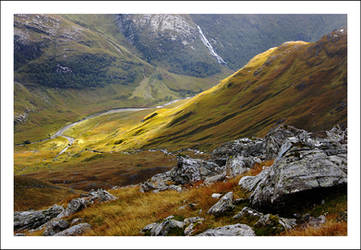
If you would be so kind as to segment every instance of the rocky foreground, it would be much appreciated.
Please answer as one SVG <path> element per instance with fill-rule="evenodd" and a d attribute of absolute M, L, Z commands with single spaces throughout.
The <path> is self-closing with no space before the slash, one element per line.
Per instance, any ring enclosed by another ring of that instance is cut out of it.
<path fill-rule="evenodd" d="M 313 217 L 307 214 L 290 214 L 291 208 L 314 202 L 321 202 L 324 197 L 336 190 L 346 190 L 347 180 L 347 132 L 337 127 L 325 132 L 314 134 L 290 126 L 282 125 L 272 130 L 262 139 L 255 139 L 243 138 L 224 144 L 213 151 L 210 160 L 194 159 L 179 155 L 177 166 L 166 172 L 158 174 L 138 186 L 141 192 L 161 192 L 165 190 L 175 190 L 180 192 L 196 183 L 203 185 L 209 185 L 215 182 L 224 181 L 243 174 L 252 169 L 255 164 L 269 160 L 273 160 L 272 166 L 264 168 L 257 176 L 243 176 L 239 182 L 239 187 L 249 195 L 245 199 L 233 199 L 233 193 L 229 192 L 225 194 L 213 194 L 212 197 L 219 200 L 206 212 L 216 217 L 231 217 L 239 223 L 208 229 L 195 235 L 204 236 L 252 236 L 262 234 L 275 234 L 289 230 L 299 225 L 307 224 L 316 226 L 325 223 L 326 219 L 324 215 Z M 34 211 L 15 212 L 14 219 L 14 230 L 19 233 L 28 230 L 43 230 L 43 235 L 53 236 L 78 235 L 92 227 L 86 223 L 81 223 L 81 218 L 71 222 L 61 219 L 79 211 L 96 202 L 103 202 L 116 199 L 113 195 L 103 190 L 98 190 L 71 200 L 66 208 L 56 205 L 46 210 Z M 141 233 L 145 235 L 155 236 L 178 235 L 194 235 L 194 228 L 205 222 L 205 218 L 198 217 L 182 218 L 175 216 L 170 216 L 162 220 L 150 224 L 144 227 Z M 247 204 L 237 213 L 231 212 L 240 204 Z"/>

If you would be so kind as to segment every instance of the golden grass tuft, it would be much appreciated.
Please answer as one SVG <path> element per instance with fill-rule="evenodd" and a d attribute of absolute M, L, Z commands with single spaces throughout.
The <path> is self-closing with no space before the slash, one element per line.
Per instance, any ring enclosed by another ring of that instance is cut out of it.
<path fill-rule="evenodd" d="M 304 228 L 299 228 L 282 233 L 281 236 L 347 236 L 347 223 L 345 222 L 338 222 L 334 220 L 329 220 L 324 224 L 317 227 L 308 226 Z"/>

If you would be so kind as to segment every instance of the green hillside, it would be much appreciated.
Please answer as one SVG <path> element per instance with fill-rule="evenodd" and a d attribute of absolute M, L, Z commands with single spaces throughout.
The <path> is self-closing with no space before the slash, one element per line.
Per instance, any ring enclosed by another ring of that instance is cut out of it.
<path fill-rule="evenodd" d="M 145 118 L 143 122 L 134 127 L 118 138 L 124 142 L 116 147 L 122 148 L 143 147 L 162 147 L 177 148 L 194 146 L 203 148 L 212 147 L 220 143 L 244 136 L 264 136 L 269 129 L 281 123 L 289 124 L 312 131 L 316 131 L 330 128 L 336 124 L 346 126 L 347 120 L 347 66 L 346 31 L 342 29 L 325 36 L 320 41 L 311 43 L 301 42 L 288 42 L 267 51 L 254 57 L 248 64 L 216 86 L 200 94 L 181 105 L 172 109 L 159 110 Z"/>

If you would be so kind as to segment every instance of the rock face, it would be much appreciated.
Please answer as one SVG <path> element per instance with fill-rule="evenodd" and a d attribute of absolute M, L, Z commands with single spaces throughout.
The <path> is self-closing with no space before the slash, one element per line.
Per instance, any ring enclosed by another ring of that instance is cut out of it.
<path fill-rule="evenodd" d="M 112 195 L 108 192 L 102 189 L 98 189 L 97 191 L 91 191 L 87 194 L 83 194 L 81 198 L 76 198 L 70 201 L 67 206 L 65 210 L 60 214 L 59 213 L 58 218 L 62 218 L 62 217 L 71 215 L 83 209 L 89 205 L 94 203 L 95 202 L 103 202 L 116 199 L 116 197 Z"/>
<path fill-rule="evenodd" d="M 55 205 L 45 210 L 34 211 L 30 210 L 31 211 L 15 212 L 14 215 L 14 229 L 17 230 L 34 229 L 54 218 L 64 211 L 64 207 L 57 205 Z"/>
<path fill-rule="evenodd" d="M 170 235 L 177 236 L 184 235 L 188 236 L 192 234 L 194 231 L 194 227 L 198 224 L 202 223 L 204 220 L 204 218 L 198 217 L 194 217 L 186 218 L 182 221 L 178 220 L 173 216 L 169 216 L 162 221 L 158 223 L 152 223 L 145 226 L 145 227 L 140 231 L 146 235 L 151 236 L 172 236 Z"/>
<path fill-rule="evenodd" d="M 244 207 L 241 211 L 234 216 L 232 217 L 235 219 L 244 218 L 251 219 L 255 219 L 257 220 L 262 217 L 263 214 L 253 209 L 248 207 Z"/>
<path fill-rule="evenodd" d="M 169 216 L 161 222 L 159 223 L 153 223 L 146 226 L 141 231 L 147 235 L 154 236 L 181 235 L 184 235 L 183 229 L 185 225 L 183 221 L 179 221 L 174 219 L 173 220 L 174 216 Z"/>
<path fill-rule="evenodd" d="M 321 188 L 328 188 L 346 184 L 347 182 L 347 142 L 346 133 L 337 128 L 327 132 L 327 138 L 312 138 L 309 133 L 303 130 L 297 130 L 293 128 L 292 130 L 283 130 L 279 129 L 271 132 L 266 139 L 268 145 L 267 149 L 268 155 L 272 155 L 277 157 L 273 165 L 266 169 L 256 176 L 247 176 L 242 178 L 238 184 L 243 188 L 252 192 L 250 198 L 252 206 L 261 207 L 271 207 L 278 208 L 286 205 L 286 201 L 305 191 L 314 190 Z M 279 150 L 277 154 L 275 150 Z"/>
<path fill-rule="evenodd" d="M 232 225 L 228 225 L 223 227 L 213 228 L 215 229 L 209 229 L 204 232 L 197 235 L 198 236 L 255 236 L 255 233 L 252 228 L 247 225 L 243 224 L 236 224 Z"/>
<path fill-rule="evenodd" d="M 266 214 L 266 215 L 260 212 L 248 207 L 244 207 L 240 212 L 233 217 L 234 219 L 238 219 L 241 223 L 246 221 L 248 225 L 252 226 L 256 230 L 262 230 L 262 234 L 270 235 L 291 229 L 296 225 L 296 219 L 290 219 L 277 216 L 279 215 Z"/>
<path fill-rule="evenodd" d="M 167 62 L 172 72 L 181 73 L 197 76 L 210 75 L 208 74 L 219 72 L 218 62 L 203 42 L 204 34 L 201 36 L 199 29 L 189 16 L 176 14 L 119 14 L 115 20 L 119 29 L 132 45 L 136 47 L 138 50 L 148 62 L 160 61 Z M 196 65 L 199 69 L 195 70 L 191 65 Z"/>
<path fill-rule="evenodd" d="M 57 233 L 66 229 L 70 226 L 69 222 L 68 222 L 64 220 L 52 220 L 54 221 L 50 221 L 46 227 L 46 228 L 43 233 L 44 236 L 51 236 Z"/>
<path fill-rule="evenodd" d="M 233 192 L 229 192 L 223 196 L 218 202 L 209 209 L 207 213 L 212 214 L 216 216 L 220 216 L 227 212 L 228 212 L 234 209 L 233 200 Z"/>
<path fill-rule="evenodd" d="M 70 201 L 65 209 L 61 206 L 55 205 L 46 210 L 32 211 L 14 212 L 14 230 L 17 231 L 23 230 L 32 229 L 36 231 L 45 228 L 44 235 L 49 236 L 61 233 L 60 231 L 64 230 L 70 226 L 68 222 L 60 219 L 64 217 L 69 216 L 83 209 L 89 205 L 95 202 L 103 202 L 116 199 L 116 197 L 112 195 L 108 192 L 99 188 L 97 191 L 91 191 L 87 194 L 83 194 L 81 198 L 76 198 Z M 82 223 L 80 227 L 75 227 L 76 225 L 68 229 L 71 231 L 64 233 L 66 234 L 76 233 L 82 231 L 86 223 Z M 77 221 L 72 222 L 73 225 L 82 219 L 78 218 L 77 217 Z"/>
<path fill-rule="evenodd" d="M 81 234 L 85 232 L 90 229 L 91 229 L 91 225 L 87 223 L 82 223 L 73 226 L 65 230 L 58 233 L 54 234 L 54 236 L 76 236 Z"/>
<path fill-rule="evenodd" d="M 220 167 L 215 163 L 210 161 L 206 161 L 198 159 L 194 159 L 181 156 L 177 158 L 178 161 L 177 166 L 166 172 L 155 175 L 142 184 L 141 185 L 140 189 L 142 192 L 146 192 L 154 190 L 162 191 L 170 189 L 180 191 L 182 190 L 180 185 L 190 184 L 198 181 L 207 179 L 209 184 L 215 181 L 219 180 L 224 179 L 224 167 Z"/>

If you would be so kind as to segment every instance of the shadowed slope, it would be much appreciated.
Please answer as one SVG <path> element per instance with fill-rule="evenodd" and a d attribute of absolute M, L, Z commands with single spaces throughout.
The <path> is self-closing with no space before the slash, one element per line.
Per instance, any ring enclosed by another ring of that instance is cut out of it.
<path fill-rule="evenodd" d="M 346 106 L 347 100 L 347 61 L 346 34 L 345 30 L 341 29 L 323 37 L 320 41 L 314 43 L 298 42 L 287 42 L 278 47 L 270 49 L 263 53 L 256 56 L 244 67 L 224 80 L 216 86 L 198 95 L 182 105 L 171 109 L 157 110 L 158 115 L 134 127 L 120 137 L 123 141 L 119 148 L 142 147 L 164 147 L 175 148 L 193 146 L 200 144 L 205 148 L 214 146 L 213 144 L 227 141 L 240 136 L 263 136 L 272 127 L 280 123 L 285 123 L 312 131 L 330 128 L 336 124 L 346 126 L 347 112 Z"/>

